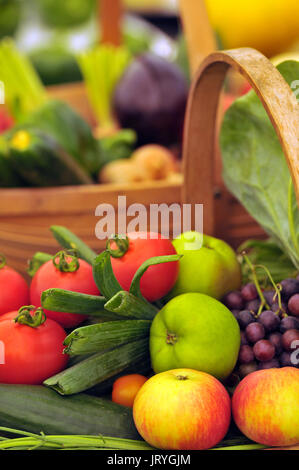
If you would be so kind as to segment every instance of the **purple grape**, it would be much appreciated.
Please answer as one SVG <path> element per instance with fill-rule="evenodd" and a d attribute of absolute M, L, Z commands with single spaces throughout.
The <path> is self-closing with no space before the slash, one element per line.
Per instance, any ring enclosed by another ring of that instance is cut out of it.
<path fill-rule="evenodd" d="M 279 360 L 281 367 L 286 367 L 293 366 L 292 362 L 291 361 L 291 353 L 285 352 L 285 351 L 279 356 Z"/>
<path fill-rule="evenodd" d="M 285 302 L 281 301 L 281 308 L 279 305 L 277 301 L 276 301 L 271 305 L 271 309 L 275 314 L 280 315 L 284 314 L 287 310 L 287 304 Z"/>
<path fill-rule="evenodd" d="M 267 339 L 274 345 L 277 356 L 278 355 L 283 351 L 282 342 L 282 337 L 281 333 L 275 332 L 269 335 Z"/>
<path fill-rule="evenodd" d="M 274 358 L 268 361 L 260 362 L 258 368 L 260 370 L 265 369 L 276 368 L 280 368 L 280 363 L 278 359 Z"/>
<path fill-rule="evenodd" d="M 283 333 L 288 330 L 293 329 L 299 329 L 299 319 L 298 319 L 295 317 L 291 316 L 287 316 L 282 319 L 280 325 L 280 332 Z"/>
<path fill-rule="evenodd" d="M 244 285 L 241 290 L 241 294 L 244 300 L 247 301 L 251 301 L 257 299 L 258 295 L 257 289 L 253 283 L 249 283 L 245 285 Z"/>
<path fill-rule="evenodd" d="M 245 306 L 246 310 L 248 310 L 256 314 L 256 312 L 257 314 L 261 303 L 259 299 L 257 299 L 247 302 Z"/>
<path fill-rule="evenodd" d="M 269 310 L 265 311 L 263 311 L 259 316 L 257 321 L 262 324 L 267 332 L 271 332 L 276 330 L 278 329 L 280 324 L 280 320 L 279 316 L 274 313 L 273 311 Z"/>
<path fill-rule="evenodd" d="M 245 332 L 246 332 L 246 336 L 249 342 L 254 343 L 264 338 L 265 336 L 265 329 L 263 325 L 257 322 L 253 323 L 252 323 L 247 326 Z"/>
<path fill-rule="evenodd" d="M 288 309 L 290 313 L 297 317 L 299 316 L 299 295 L 298 293 L 290 297 L 290 298 L 288 302 Z"/>
<path fill-rule="evenodd" d="M 260 361 L 270 361 L 275 355 L 275 348 L 272 343 L 268 340 L 263 339 L 261 340 L 260 340 L 254 345 L 253 350 L 255 357 Z"/>
<path fill-rule="evenodd" d="M 240 311 L 237 319 L 241 328 L 244 329 L 251 323 L 255 322 L 255 319 L 251 312 L 248 310 L 242 310 L 244 311 Z"/>
<path fill-rule="evenodd" d="M 264 297 L 267 303 L 271 306 L 275 301 L 274 299 L 276 294 L 275 290 L 268 290 L 263 292 Z"/>
<path fill-rule="evenodd" d="M 291 278 L 286 278 L 288 279 L 285 279 L 280 283 L 282 287 L 281 294 L 284 300 L 288 301 L 290 297 L 291 297 L 295 294 L 299 294 L 299 280 Z"/>
<path fill-rule="evenodd" d="M 242 345 L 239 352 L 239 357 L 238 359 L 240 364 L 247 364 L 253 361 L 254 361 L 255 357 L 254 356 L 253 349 L 248 345 Z"/>
<path fill-rule="evenodd" d="M 240 311 L 236 309 L 232 309 L 234 310 L 231 310 L 231 313 L 237 318 L 238 315 Z"/>
<path fill-rule="evenodd" d="M 299 347 L 299 330 L 294 329 L 290 329 L 285 332 L 282 336 L 282 345 L 285 351 L 290 352 Z"/>
<path fill-rule="evenodd" d="M 246 364 L 241 364 L 238 369 L 238 373 L 241 379 L 252 373 L 258 370 L 258 366 L 255 360 L 253 362 Z"/>
<path fill-rule="evenodd" d="M 240 310 L 243 308 L 244 304 L 244 302 L 241 293 L 238 291 L 232 291 L 225 295 L 225 297 L 223 299 L 223 303 L 231 310 Z"/>
<path fill-rule="evenodd" d="M 247 334 L 243 331 L 239 332 L 241 333 L 241 346 L 244 345 L 248 345 L 248 341 L 246 335 Z"/>

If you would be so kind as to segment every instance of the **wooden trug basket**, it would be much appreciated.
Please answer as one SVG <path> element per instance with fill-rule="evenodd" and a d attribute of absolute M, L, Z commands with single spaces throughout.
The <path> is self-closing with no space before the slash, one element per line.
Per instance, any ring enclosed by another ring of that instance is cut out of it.
<path fill-rule="evenodd" d="M 24 273 L 27 265 L 27 261 L 37 251 L 56 253 L 58 247 L 49 230 L 49 225 L 64 225 L 73 231 L 98 252 L 104 247 L 105 241 L 98 240 L 95 236 L 95 228 L 97 220 L 95 209 L 99 203 L 108 203 L 116 207 L 118 195 L 127 195 L 127 206 L 137 202 L 145 205 L 165 203 L 204 203 L 204 232 L 224 239 L 234 246 L 248 238 L 263 236 L 263 231 L 236 200 L 230 195 L 221 182 L 220 175 L 219 153 L 217 149 L 217 112 L 220 93 L 227 70 L 232 67 L 239 72 L 248 80 L 259 96 L 279 136 L 294 181 L 297 197 L 299 201 L 299 153 L 298 132 L 299 124 L 298 107 L 295 96 L 281 75 L 268 59 L 254 49 L 238 49 L 210 54 L 203 62 L 194 78 L 189 95 L 185 125 L 183 155 L 184 183 L 156 182 L 140 183 L 128 186 L 112 185 L 90 185 L 50 188 L 0 189 L 0 249 L 7 257 L 9 264 Z M 56 96 L 64 97 L 90 120 L 91 115 L 82 85 L 69 86 L 69 94 L 61 96 L 60 88 L 55 88 L 52 93 Z"/>

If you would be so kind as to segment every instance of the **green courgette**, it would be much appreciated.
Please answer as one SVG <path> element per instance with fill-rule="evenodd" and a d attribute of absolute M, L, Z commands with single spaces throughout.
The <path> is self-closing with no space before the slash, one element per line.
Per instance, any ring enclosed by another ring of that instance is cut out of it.
<path fill-rule="evenodd" d="M 91 184 L 92 180 L 87 173 L 58 143 L 54 138 L 38 129 L 29 129 L 18 127 L 12 135 L 9 144 L 9 157 L 13 167 L 20 177 L 30 185 L 41 187 L 67 185 Z"/>
<path fill-rule="evenodd" d="M 95 397 L 84 394 L 80 394 L 69 397 L 62 397 L 52 390 L 42 386 L 16 385 L 0 384 L 0 425 L 37 433 L 43 432 L 47 434 L 83 434 L 96 435 L 100 434 L 123 438 L 140 439 L 133 422 L 131 409 L 117 404 L 105 399 Z"/>
<path fill-rule="evenodd" d="M 44 381 L 44 385 L 52 388 L 62 395 L 70 395 L 84 391 L 104 381 L 122 371 L 133 364 L 145 359 L 149 356 L 149 351 L 148 338 L 144 338 L 119 347 L 95 354 L 67 369 Z"/>
<path fill-rule="evenodd" d="M 73 355 L 90 354 L 102 351 L 122 345 L 138 339 L 148 337 L 151 323 L 150 321 L 142 320 L 128 320 L 124 321 L 116 321 L 99 323 L 78 328 L 71 332 L 64 341 L 65 349 L 65 353 L 72 356 Z"/>
<path fill-rule="evenodd" d="M 42 307 L 48 310 L 71 313 L 100 316 L 106 302 L 105 298 L 98 296 L 85 294 L 59 289 L 52 288 L 43 292 L 41 296 L 41 301 Z"/>

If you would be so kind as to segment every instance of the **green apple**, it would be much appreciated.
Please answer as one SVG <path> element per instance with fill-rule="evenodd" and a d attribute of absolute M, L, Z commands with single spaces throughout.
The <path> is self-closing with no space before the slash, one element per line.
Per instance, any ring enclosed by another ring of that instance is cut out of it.
<path fill-rule="evenodd" d="M 240 288 L 241 282 L 241 268 L 234 250 L 225 242 L 219 239 L 196 232 L 186 232 L 173 240 L 173 244 L 178 254 L 184 254 L 179 263 L 179 275 L 176 284 L 168 296 L 169 299 L 183 293 L 192 292 L 202 293 L 213 297 L 220 300 L 225 294 L 232 290 Z"/>
<path fill-rule="evenodd" d="M 232 313 L 219 301 L 206 295 L 198 293 L 186 293 L 178 296 L 169 301 L 159 312 L 153 320 L 150 332 L 150 351 L 152 367 L 155 373 L 158 373 L 177 368 L 187 368 L 209 373 L 219 379 L 227 378 L 233 370 L 237 361 L 240 345 L 240 329 L 238 323 Z"/>

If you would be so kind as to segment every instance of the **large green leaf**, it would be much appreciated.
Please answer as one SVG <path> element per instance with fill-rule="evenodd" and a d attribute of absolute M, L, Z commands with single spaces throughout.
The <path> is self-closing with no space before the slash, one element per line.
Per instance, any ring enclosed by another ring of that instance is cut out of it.
<path fill-rule="evenodd" d="M 220 140 L 223 162 L 223 177 L 228 188 L 240 201 L 248 211 L 291 259 L 295 266 L 299 268 L 298 238 L 299 232 L 299 213 L 295 198 L 288 167 L 278 138 L 263 106 L 255 93 L 252 91 L 239 99 L 227 110 L 222 126 Z M 285 61 L 277 67 L 289 84 L 298 79 L 299 75 L 299 61 Z M 293 221 L 294 230 L 292 234 L 292 225 L 289 221 Z"/>

